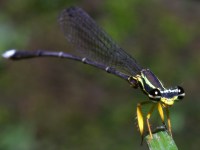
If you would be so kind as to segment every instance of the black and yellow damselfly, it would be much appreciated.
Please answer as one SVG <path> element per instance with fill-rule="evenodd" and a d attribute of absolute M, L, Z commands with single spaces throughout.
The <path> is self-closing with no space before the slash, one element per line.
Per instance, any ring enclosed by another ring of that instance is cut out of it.
<path fill-rule="evenodd" d="M 128 54 L 111 39 L 95 22 L 87 13 L 80 8 L 76 7 L 72 7 L 67 9 L 63 10 L 59 17 L 59 22 L 66 38 L 80 53 L 80 56 L 77 56 L 62 52 L 55 52 L 42 50 L 32 51 L 23 51 L 12 50 L 6 51 L 3 55 L 4 58 L 10 58 L 8 59 L 18 60 L 26 58 L 43 57 L 57 57 L 70 59 L 79 61 L 83 61 L 82 62 L 106 71 L 119 77 L 127 81 L 131 86 L 135 88 L 139 88 L 148 96 L 149 100 L 137 104 L 137 121 L 140 133 L 143 137 L 144 133 L 144 117 L 142 111 L 142 105 L 152 104 L 148 112 L 145 117 L 147 128 L 149 132 L 151 138 L 153 138 L 149 120 L 153 111 L 157 108 L 163 124 L 165 124 L 164 112 L 163 109 L 166 110 L 166 115 L 169 133 L 172 135 L 170 119 L 169 114 L 169 107 L 173 105 L 175 101 L 182 99 L 185 95 L 183 88 L 179 86 L 172 88 L 165 88 L 159 79 L 148 69 L 143 68 L 139 66 L 135 59 Z"/>

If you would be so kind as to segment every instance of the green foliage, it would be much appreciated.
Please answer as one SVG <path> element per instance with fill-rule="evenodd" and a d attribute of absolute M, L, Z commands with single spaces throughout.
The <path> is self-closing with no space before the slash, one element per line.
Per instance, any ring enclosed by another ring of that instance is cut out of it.
<path fill-rule="evenodd" d="M 5 129 L 1 131 L 0 140 L 0 149 L 7 150 L 34 150 L 36 148 L 35 141 L 34 133 L 30 127 L 27 127 L 27 125 L 21 124 L 17 125 L 10 125 L 6 127 L 5 128 Z"/>
<path fill-rule="evenodd" d="M 22 46 L 20 47 L 25 47 L 26 43 L 27 45 L 28 39 L 29 38 L 27 38 L 29 34 L 24 30 L 26 29 L 20 30 L 22 29 L 17 29 L 11 25 L 11 22 L 5 19 L 3 18 L 5 17 L 0 17 L 0 20 L 5 23 L 1 23 L 0 26 L 0 39 L 1 43 L 0 48 L 1 52 L 11 45 Z"/>
<path fill-rule="evenodd" d="M 169 45 L 170 45 L 174 48 L 178 49 L 180 48 L 184 48 L 188 43 L 191 39 L 191 31 L 187 29 L 187 25 L 186 27 L 181 20 L 178 20 L 178 18 L 168 14 L 167 15 L 161 18 L 160 23 L 160 29 L 163 33 L 164 37 Z"/>
<path fill-rule="evenodd" d="M 172 137 L 165 131 L 162 131 L 158 132 L 154 134 L 153 135 L 153 139 L 149 139 L 151 138 L 148 136 L 144 138 L 146 139 L 149 149 L 150 150 L 178 150 L 178 149 Z"/>

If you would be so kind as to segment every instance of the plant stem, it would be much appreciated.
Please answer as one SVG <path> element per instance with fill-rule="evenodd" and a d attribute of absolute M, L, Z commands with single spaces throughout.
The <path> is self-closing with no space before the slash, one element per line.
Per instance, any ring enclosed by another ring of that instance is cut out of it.
<path fill-rule="evenodd" d="M 173 139 L 168 133 L 167 131 L 157 131 L 159 132 L 155 132 L 153 135 L 153 139 L 151 139 L 150 135 L 147 135 L 145 138 L 146 141 L 148 146 L 149 150 L 178 150 L 178 149 Z"/>

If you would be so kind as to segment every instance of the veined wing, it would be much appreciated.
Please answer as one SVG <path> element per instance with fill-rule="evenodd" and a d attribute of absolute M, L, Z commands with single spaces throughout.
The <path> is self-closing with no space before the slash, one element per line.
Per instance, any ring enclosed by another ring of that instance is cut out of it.
<path fill-rule="evenodd" d="M 129 74 L 130 75 L 134 75 L 138 74 L 141 70 L 142 69 L 137 63 L 135 59 L 133 58 L 128 54 L 111 39 L 106 32 L 102 30 L 88 14 L 80 8 L 76 7 L 70 7 L 72 8 L 65 9 L 61 14 L 59 17 L 59 22 L 64 33 L 69 42 L 73 44 L 78 51 L 80 51 L 82 56 L 87 58 L 93 61 L 104 64 L 122 71 Z"/>

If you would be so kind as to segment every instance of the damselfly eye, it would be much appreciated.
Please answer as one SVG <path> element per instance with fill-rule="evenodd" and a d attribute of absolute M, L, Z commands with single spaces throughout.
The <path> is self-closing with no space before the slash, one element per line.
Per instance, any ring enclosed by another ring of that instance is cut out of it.
<path fill-rule="evenodd" d="M 161 98 L 161 94 L 159 90 L 158 89 L 154 89 L 150 91 L 149 94 L 149 98 L 154 99 L 160 99 Z"/>
<path fill-rule="evenodd" d="M 185 95 L 184 89 L 181 87 L 179 86 L 177 87 L 178 91 L 178 99 L 183 99 Z"/>

